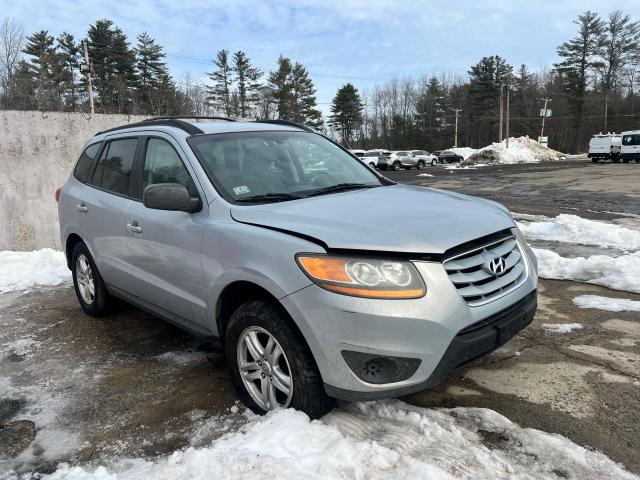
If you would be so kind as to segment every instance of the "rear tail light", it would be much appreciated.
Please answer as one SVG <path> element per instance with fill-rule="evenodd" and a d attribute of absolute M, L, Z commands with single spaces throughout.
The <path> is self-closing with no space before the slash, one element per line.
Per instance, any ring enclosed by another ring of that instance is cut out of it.
<path fill-rule="evenodd" d="M 61 188 L 57 188 L 55 191 L 55 198 L 56 202 L 59 202 L 60 195 L 61 191 Z"/>

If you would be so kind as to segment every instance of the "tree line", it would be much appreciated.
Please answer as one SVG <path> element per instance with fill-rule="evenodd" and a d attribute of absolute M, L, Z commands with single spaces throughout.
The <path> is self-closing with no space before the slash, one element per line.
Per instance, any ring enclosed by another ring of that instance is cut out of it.
<path fill-rule="evenodd" d="M 412 148 L 431 150 L 449 148 L 453 144 L 457 110 L 458 145 L 480 147 L 500 139 L 500 97 L 510 105 L 510 136 L 528 135 L 535 139 L 540 133 L 540 111 L 546 98 L 553 115 L 546 120 L 545 131 L 551 147 L 567 152 L 584 151 L 592 133 L 638 128 L 640 114 L 637 110 L 640 69 L 640 25 L 623 12 L 616 9 L 605 20 L 591 10 L 580 14 L 575 21 L 575 35 L 557 47 L 558 63 L 533 72 L 525 65 L 514 66 L 498 55 L 482 57 L 464 76 L 451 74 L 426 75 L 421 78 L 396 78 L 360 91 L 350 82 L 338 88 L 325 123 L 317 106 L 316 89 L 307 69 L 300 63 L 281 55 L 272 71 L 266 73 L 254 66 L 244 51 L 230 52 L 223 48 L 216 53 L 206 82 L 196 81 L 191 73 L 177 80 L 172 77 L 166 64 L 164 49 L 147 33 L 141 33 L 133 46 L 119 27 L 106 19 L 99 20 L 89 27 L 85 38 L 91 66 L 85 66 L 81 41 L 65 31 L 55 37 L 44 30 L 25 36 L 22 26 L 14 20 L 5 19 L 0 28 L 0 107 L 5 109 L 87 111 L 87 72 L 92 75 L 97 112 L 155 115 L 220 115 L 243 118 L 282 119 L 324 129 L 350 147 L 399 149 Z"/>

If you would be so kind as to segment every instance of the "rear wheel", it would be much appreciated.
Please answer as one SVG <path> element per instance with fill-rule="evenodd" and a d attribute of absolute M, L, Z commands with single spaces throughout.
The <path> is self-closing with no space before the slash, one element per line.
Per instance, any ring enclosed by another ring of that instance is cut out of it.
<path fill-rule="evenodd" d="M 593 163 L 598 163 L 598 159 L 597 158 L 593 158 L 591 159 Z"/>
<path fill-rule="evenodd" d="M 417 162 L 417 168 L 418 170 L 422 170 L 424 168 L 425 164 L 425 162 L 421 160 Z"/>
<path fill-rule="evenodd" d="M 232 316 L 227 327 L 225 345 L 227 364 L 231 367 L 237 393 L 243 403 L 255 413 L 263 414 L 277 408 L 294 408 L 305 412 L 312 418 L 320 417 L 329 411 L 334 405 L 334 400 L 327 396 L 321 377 L 309 348 L 282 308 L 264 300 L 254 300 L 241 305 Z"/>
<path fill-rule="evenodd" d="M 398 171 L 401 169 L 401 165 L 400 162 L 396 161 L 395 161 L 392 166 L 393 170 Z"/>
<path fill-rule="evenodd" d="M 79 302 L 83 310 L 88 314 L 92 316 L 98 316 L 104 313 L 108 308 L 111 299 L 107 291 L 103 280 L 87 247 L 84 243 L 80 242 L 73 247 L 72 258 L 72 273 L 75 291 Z"/>
<path fill-rule="evenodd" d="M 373 169 L 375 169 L 376 166 L 375 163 L 371 162 L 370 161 L 369 166 Z"/>
<path fill-rule="evenodd" d="M 630 162 L 632 160 L 628 159 L 623 159 L 623 162 L 626 164 Z M 616 159 L 615 160 L 614 158 L 614 162 L 617 163 L 620 161 Z"/>

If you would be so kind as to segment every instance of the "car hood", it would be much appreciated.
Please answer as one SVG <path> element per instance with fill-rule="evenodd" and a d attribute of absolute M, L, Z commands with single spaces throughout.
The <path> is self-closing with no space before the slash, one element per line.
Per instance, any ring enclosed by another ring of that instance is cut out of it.
<path fill-rule="evenodd" d="M 237 221 L 292 233 L 320 241 L 329 248 L 414 253 L 443 253 L 449 248 L 503 229 L 513 227 L 514 223 L 506 208 L 496 203 L 483 199 L 436 189 L 403 185 L 388 186 L 338 193 L 297 200 L 251 206 L 232 206 L 231 215 Z"/>

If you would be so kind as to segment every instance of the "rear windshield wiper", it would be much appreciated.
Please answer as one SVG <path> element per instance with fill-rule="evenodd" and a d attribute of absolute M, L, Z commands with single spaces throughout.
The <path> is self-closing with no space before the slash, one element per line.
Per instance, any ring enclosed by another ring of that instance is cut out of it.
<path fill-rule="evenodd" d="M 315 190 L 305 196 L 309 197 L 326 194 L 344 191 L 358 189 L 375 188 L 381 185 L 374 185 L 358 183 L 340 183 L 338 184 L 322 188 Z"/>
<path fill-rule="evenodd" d="M 271 193 L 255 195 L 234 200 L 237 202 L 243 202 L 247 203 L 258 202 L 277 202 L 281 201 L 294 200 L 304 198 L 303 196 L 282 192 L 274 192 L 276 193 Z"/>

